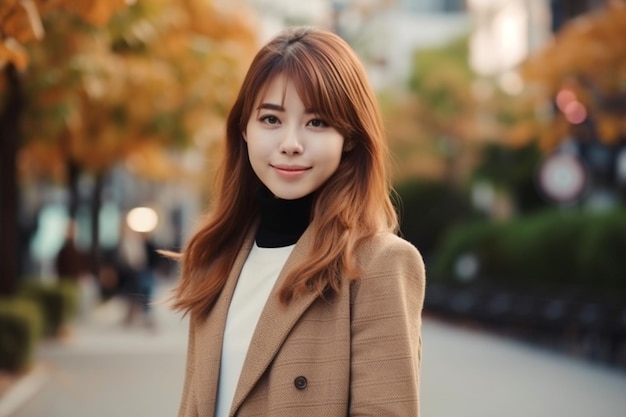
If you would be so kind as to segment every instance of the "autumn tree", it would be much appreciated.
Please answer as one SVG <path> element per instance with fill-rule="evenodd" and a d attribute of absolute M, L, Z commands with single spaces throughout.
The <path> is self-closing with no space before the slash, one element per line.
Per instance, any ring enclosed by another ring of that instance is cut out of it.
<path fill-rule="evenodd" d="M 475 134 L 477 107 L 472 88 L 475 76 L 468 64 L 468 39 L 464 36 L 440 47 L 417 50 L 414 54 L 407 94 L 399 94 L 395 91 L 382 96 L 383 106 L 386 116 L 391 146 L 397 156 L 397 180 L 413 177 L 444 178 L 453 183 L 457 183 L 467 170 L 467 159 L 475 138 Z"/>
<path fill-rule="evenodd" d="M 2 227 L 0 234 L 0 250 L 3 254 L 0 263 L 0 294 L 10 294 L 14 291 L 19 271 L 20 248 L 21 248 L 19 236 L 17 154 L 22 142 L 19 122 L 23 112 L 23 84 L 19 73 L 28 66 L 29 57 L 25 48 L 28 43 L 39 40 L 44 37 L 45 31 L 40 17 L 50 11 L 59 10 L 80 15 L 84 19 L 96 24 L 105 22 L 117 9 L 127 6 L 123 0 L 93 0 L 80 2 L 68 0 L 3 0 L 0 6 L 0 69 L 2 73 L 0 80 L 0 96 L 2 100 L 0 110 L 0 216 Z"/>
<path fill-rule="evenodd" d="M 256 45 L 253 28 L 245 13 L 221 10 L 205 0 L 143 0 L 123 9 L 106 19 L 106 25 L 96 18 L 99 14 L 87 14 L 88 19 L 78 19 L 75 14 L 51 11 L 42 19 L 47 34 L 40 43 L 29 45 L 27 53 L 32 61 L 23 75 L 26 105 L 21 127 L 24 133 L 24 144 L 21 148 L 20 158 L 26 171 L 49 177 L 54 173 L 72 189 L 78 176 L 83 172 L 93 176 L 95 187 L 92 199 L 92 254 L 96 274 L 98 255 L 98 215 L 102 181 L 107 172 L 117 163 L 138 154 L 144 159 L 167 161 L 167 150 L 174 146 L 188 146 L 191 142 L 205 144 L 215 138 L 230 102 Z M 145 163 L 138 168 L 146 175 L 156 175 L 154 167 L 161 166 L 161 172 L 175 172 L 176 167 Z M 77 205 L 75 195 L 70 200 L 70 215 Z M 104 2 L 92 2 L 103 7 Z"/>
<path fill-rule="evenodd" d="M 545 152 L 552 151 L 568 138 L 591 135 L 607 146 L 615 145 L 626 138 L 626 45 L 626 2 L 622 0 L 612 0 L 602 9 L 582 15 L 566 23 L 549 44 L 528 59 L 520 68 L 541 117 L 535 119 L 537 129 L 525 129 L 525 135 L 520 135 L 519 140 L 538 140 L 541 147 Z"/>

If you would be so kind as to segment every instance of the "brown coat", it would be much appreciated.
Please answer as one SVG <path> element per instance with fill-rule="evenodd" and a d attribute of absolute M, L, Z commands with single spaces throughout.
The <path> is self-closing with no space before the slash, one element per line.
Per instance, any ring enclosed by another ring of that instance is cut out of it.
<path fill-rule="evenodd" d="M 311 295 L 299 298 L 286 307 L 279 303 L 275 291 L 285 276 L 285 272 L 306 256 L 312 244 L 312 232 L 307 230 L 296 245 L 280 275 L 256 327 L 233 400 L 230 416 L 297 417 L 384 416 L 415 417 L 419 415 L 419 378 L 421 350 L 421 315 L 424 295 L 425 275 L 422 259 L 415 247 L 392 234 L 381 235 L 363 246 L 357 256 L 363 272 L 361 279 L 350 285 L 345 285 L 339 294 L 327 302 Z M 185 380 L 179 417 L 214 417 L 222 341 L 228 307 L 239 275 L 253 242 L 250 236 L 242 248 L 220 297 L 206 321 L 191 320 Z"/>

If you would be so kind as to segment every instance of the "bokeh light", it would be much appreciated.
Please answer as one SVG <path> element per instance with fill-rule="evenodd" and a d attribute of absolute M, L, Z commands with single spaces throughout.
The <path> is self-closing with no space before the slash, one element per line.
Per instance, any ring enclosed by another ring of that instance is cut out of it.
<path fill-rule="evenodd" d="M 127 224 L 131 230 L 138 232 L 149 232 L 153 231 L 156 227 L 158 223 L 158 216 L 155 210 L 151 208 L 147 207 L 136 207 L 129 211 L 127 215 L 126 220 Z"/>
<path fill-rule="evenodd" d="M 565 113 L 565 110 L 570 103 L 577 101 L 576 95 L 571 89 L 564 88 L 557 93 L 556 100 L 557 107 L 563 112 Z"/>
<path fill-rule="evenodd" d="M 578 124 L 582 123 L 586 120 L 587 116 L 587 111 L 584 105 L 578 101 L 573 101 L 566 105 L 564 110 L 564 114 L 566 118 L 570 123 L 574 124 Z"/>

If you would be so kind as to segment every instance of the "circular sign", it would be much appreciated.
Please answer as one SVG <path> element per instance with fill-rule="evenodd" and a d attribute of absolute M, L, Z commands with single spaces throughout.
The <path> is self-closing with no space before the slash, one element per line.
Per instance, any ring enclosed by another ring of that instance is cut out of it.
<path fill-rule="evenodd" d="M 539 177 L 540 186 L 544 193 L 551 199 L 557 202 L 570 202 L 579 198 L 584 191 L 586 183 L 586 172 L 582 162 L 575 155 L 569 154 L 556 154 L 545 159 L 540 168 Z"/>

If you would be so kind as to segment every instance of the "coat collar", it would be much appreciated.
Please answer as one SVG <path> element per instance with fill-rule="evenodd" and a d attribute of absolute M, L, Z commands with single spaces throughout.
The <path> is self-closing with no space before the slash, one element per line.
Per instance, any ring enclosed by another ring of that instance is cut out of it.
<path fill-rule="evenodd" d="M 282 287 L 288 272 L 308 256 L 312 249 L 313 237 L 312 227 L 308 227 L 296 244 L 279 275 L 259 319 L 250 344 L 232 403 L 230 415 L 234 415 L 254 386 L 268 367 L 293 327 L 301 316 L 317 297 L 314 293 L 309 293 L 292 301 L 288 306 L 282 305 L 278 299 L 278 290 Z M 207 340 L 208 344 L 202 346 L 205 351 L 196 351 L 204 357 L 208 356 L 213 359 L 199 362 L 202 379 L 208 382 L 206 394 L 200 396 L 199 407 L 197 414 L 210 416 L 214 415 L 223 338 L 228 309 L 241 271 L 253 244 L 256 227 L 254 227 L 245 240 L 236 259 L 228 279 L 211 313 L 203 325 L 198 340 Z"/>

